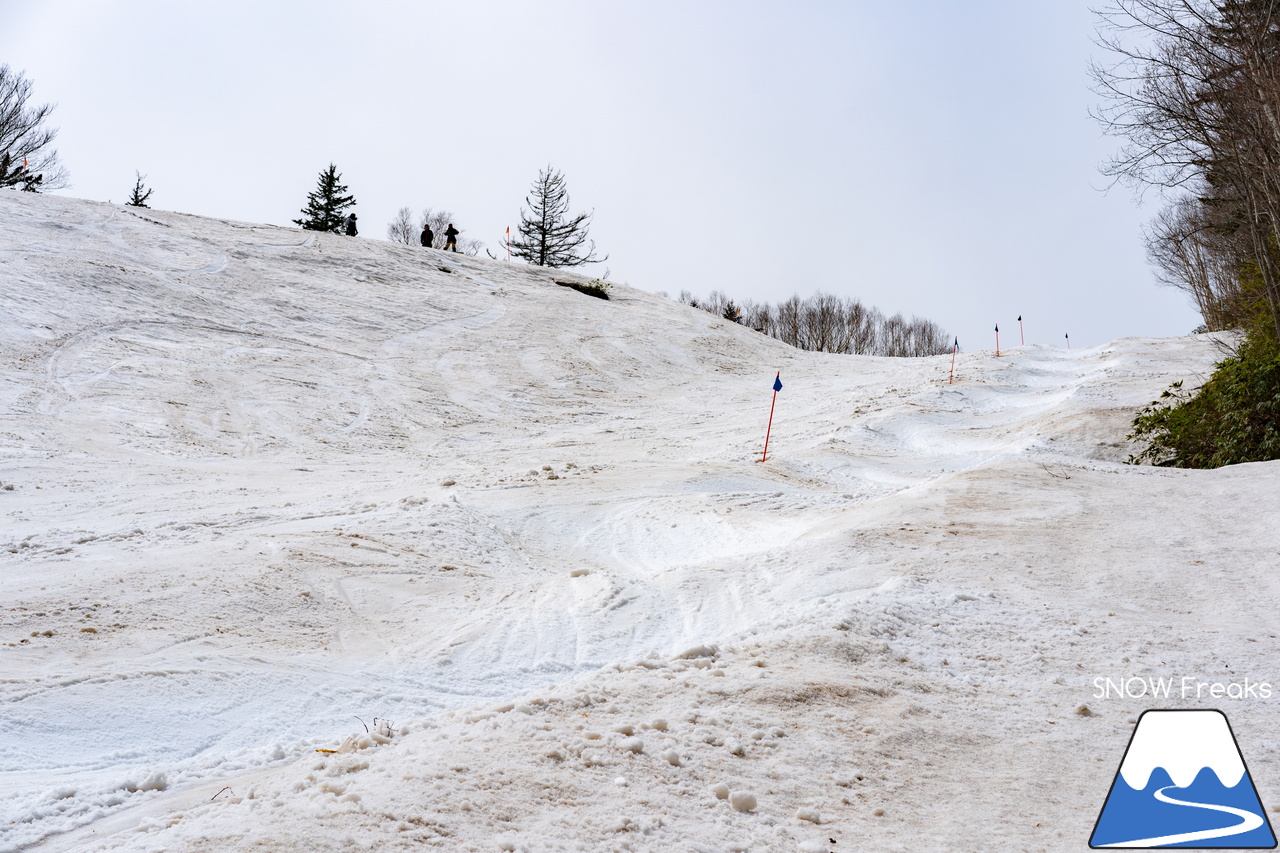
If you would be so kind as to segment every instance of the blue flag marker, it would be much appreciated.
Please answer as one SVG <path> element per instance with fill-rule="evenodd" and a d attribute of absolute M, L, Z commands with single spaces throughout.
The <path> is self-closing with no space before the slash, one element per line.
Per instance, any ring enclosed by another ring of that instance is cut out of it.
<path fill-rule="evenodd" d="M 767 453 L 773 415 L 776 404 L 777 393 L 782 389 L 782 384 L 780 380 L 780 371 L 778 371 L 773 386 L 773 400 L 771 406 L 764 448 L 760 462 L 767 461 Z"/>

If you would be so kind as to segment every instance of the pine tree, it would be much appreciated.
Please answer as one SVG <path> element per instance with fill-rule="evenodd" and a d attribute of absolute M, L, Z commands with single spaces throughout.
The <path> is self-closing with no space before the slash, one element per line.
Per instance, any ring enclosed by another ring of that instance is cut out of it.
<path fill-rule="evenodd" d="M 125 203 L 130 206 L 141 207 L 145 208 L 150 207 L 146 203 L 152 194 L 153 190 L 145 187 L 144 182 L 146 177 L 135 171 L 136 181 L 130 199 Z"/>
<path fill-rule="evenodd" d="M 356 204 L 353 196 L 346 194 L 348 187 L 340 182 L 341 176 L 336 170 L 336 166 L 332 163 L 320 173 L 316 191 L 309 193 L 307 205 L 301 210 L 302 218 L 293 222 L 307 230 L 324 231 L 341 233 L 344 223 L 346 210 Z"/>
<path fill-rule="evenodd" d="M 540 172 L 525 200 L 530 211 L 521 210 L 521 221 L 517 229 L 519 236 L 511 242 L 511 254 L 536 265 L 554 267 L 570 267 L 607 260 L 594 257 L 595 244 L 587 239 L 587 228 L 593 214 L 582 213 L 572 217 L 568 216 L 569 200 L 563 174 L 548 167 Z M 585 253 L 581 250 L 584 244 L 588 244 Z"/>
<path fill-rule="evenodd" d="M 6 152 L 0 158 L 0 187 L 18 187 L 25 191 L 37 193 L 44 183 L 44 174 L 34 174 L 23 164 L 17 164 L 13 163 L 10 155 Z"/>

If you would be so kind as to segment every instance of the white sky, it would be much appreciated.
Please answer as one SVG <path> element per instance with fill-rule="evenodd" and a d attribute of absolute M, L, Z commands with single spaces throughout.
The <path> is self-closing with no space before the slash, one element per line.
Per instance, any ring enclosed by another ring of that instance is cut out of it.
<path fill-rule="evenodd" d="M 297 215 L 321 168 L 334 161 L 357 199 L 363 237 L 379 238 L 400 206 L 448 208 L 464 232 L 497 250 L 541 165 L 564 171 L 575 209 L 596 210 L 591 235 L 610 260 L 588 271 L 651 290 L 727 291 L 731 297 L 774 301 L 820 289 L 855 296 L 886 311 L 927 316 L 959 336 L 963 349 L 990 348 L 997 321 L 1005 344 L 1017 343 L 1017 315 L 1025 316 L 1029 342 L 1085 346 L 1128 335 L 1182 335 L 1200 322 L 1180 293 L 1156 287 L 1143 257 L 1139 228 L 1158 208 L 1154 196 L 1140 209 L 1125 187 L 1105 192 L 1095 166 L 1115 148 L 1086 113 L 1095 101 L 1086 74 L 1095 22 L 1086 0 L 909 0 L 905 2 L 479 2 L 102 2 L 1 3 L 0 60 L 28 73 L 39 102 L 57 102 L 58 147 L 74 183 L 65 195 L 122 202 L 139 170 L 148 176 L 154 208 L 286 225 Z"/>

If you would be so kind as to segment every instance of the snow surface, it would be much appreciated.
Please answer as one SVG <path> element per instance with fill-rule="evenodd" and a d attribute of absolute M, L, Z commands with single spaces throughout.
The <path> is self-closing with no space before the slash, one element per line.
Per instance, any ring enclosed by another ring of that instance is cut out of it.
<path fill-rule="evenodd" d="M 1137 716 L 1153 699 L 1094 699 L 1094 678 L 1158 674 L 1275 682 L 1280 529 L 1257 510 L 1280 501 L 1276 463 L 1189 472 L 1123 465 L 1128 419 L 1173 380 L 1202 378 L 1219 354 L 1211 338 L 1133 339 L 1076 351 L 1036 346 L 960 354 L 955 385 L 946 383 L 951 359 L 877 359 L 797 352 L 752 331 L 617 283 L 608 302 L 554 284 L 571 274 L 343 237 L 43 196 L 0 192 L 0 514 L 0 851 L 391 851 L 1083 850 Z M 1226 707 L 1265 803 L 1280 767 L 1272 702 L 1251 700 Z M 775 370 L 783 373 L 767 463 L 758 460 Z M 1205 707 L 1175 696 L 1162 707 Z"/>

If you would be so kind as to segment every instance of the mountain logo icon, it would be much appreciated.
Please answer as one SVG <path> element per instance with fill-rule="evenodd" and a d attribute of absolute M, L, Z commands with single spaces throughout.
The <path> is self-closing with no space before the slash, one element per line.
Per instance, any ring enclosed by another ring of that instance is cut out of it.
<path fill-rule="evenodd" d="M 1092 849 L 1134 848 L 1275 849 L 1277 842 L 1226 716 L 1218 710 L 1148 710 L 1140 716 L 1088 843 Z"/>

